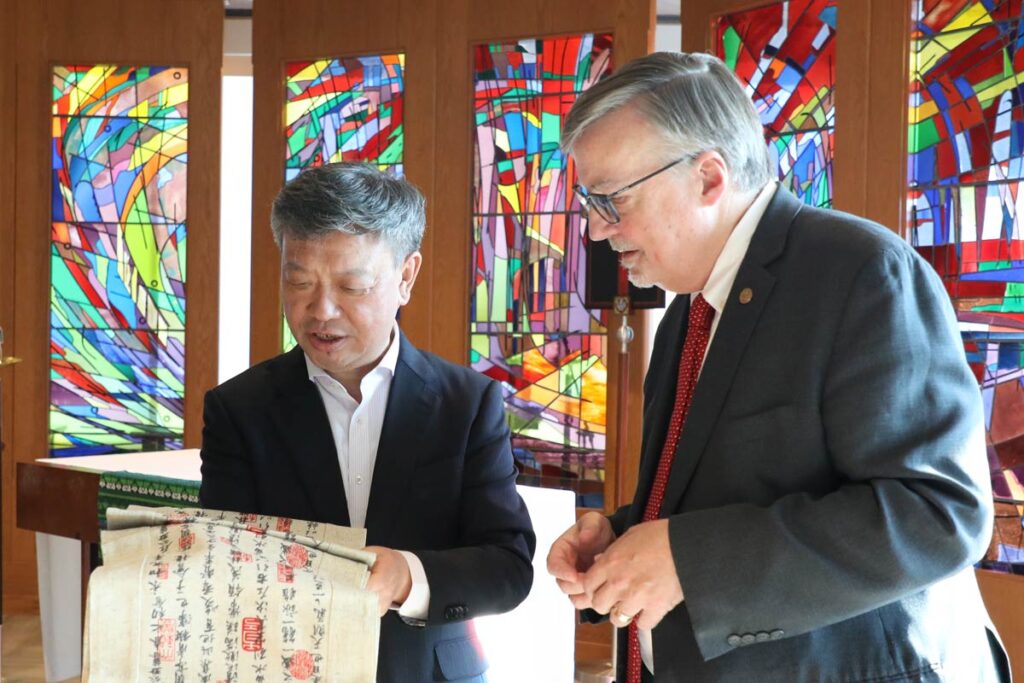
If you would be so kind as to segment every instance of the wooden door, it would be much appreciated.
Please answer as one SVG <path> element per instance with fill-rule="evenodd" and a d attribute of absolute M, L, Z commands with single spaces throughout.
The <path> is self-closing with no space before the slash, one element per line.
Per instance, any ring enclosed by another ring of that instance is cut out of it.
<path fill-rule="evenodd" d="M 18 139 L 6 139 L 14 157 L 14 220 L 0 222 L 0 312 L 8 340 L 4 351 L 20 356 L 24 362 L 4 378 L 7 398 L 3 484 L 6 493 L 3 536 L 4 595 L 6 608 L 15 611 L 33 610 L 37 605 L 33 535 L 13 529 L 14 464 L 48 455 L 50 380 L 51 223 L 54 68 L 75 65 L 172 66 L 188 69 L 187 254 L 187 323 L 184 335 L 183 400 L 177 410 L 183 413 L 183 446 L 195 447 L 200 444 L 203 393 L 216 383 L 217 328 L 220 114 L 223 6 L 214 0 L 145 0 L 129 3 L 114 1 L 41 0 L 14 3 L 14 20 L 0 22 L 14 37 L 1 42 L 16 47 L 17 97 L 2 96 L 4 117 L 3 135 L 10 135 L 12 116 Z M 0 179 L 0 194 L 11 181 L 6 165 Z"/>

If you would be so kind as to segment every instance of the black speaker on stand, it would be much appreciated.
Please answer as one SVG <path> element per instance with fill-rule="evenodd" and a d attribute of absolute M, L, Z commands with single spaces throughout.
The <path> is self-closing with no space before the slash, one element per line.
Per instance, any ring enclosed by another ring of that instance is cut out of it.
<path fill-rule="evenodd" d="M 619 343 L 620 359 L 616 366 L 617 372 L 609 377 L 609 384 L 614 383 L 618 407 L 616 426 L 615 453 L 620 455 L 627 448 L 628 434 L 629 345 L 635 334 L 629 323 L 629 317 L 634 310 L 665 307 L 665 292 L 658 287 L 639 288 L 629 283 L 624 269 L 620 267 L 618 254 L 612 250 L 607 240 L 596 242 L 588 239 L 586 245 L 587 263 L 585 305 L 590 309 L 611 310 L 621 318 L 613 334 Z M 615 490 L 611 493 L 616 506 L 626 501 L 626 492 L 622 490 L 622 476 L 618 472 L 614 478 Z M 614 326 L 614 319 L 609 319 L 609 334 Z"/>
<path fill-rule="evenodd" d="M 619 311 L 615 301 L 617 297 L 627 297 L 629 311 L 645 309 L 661 308 L 665 307 L 665 292 L 658 287 L 638 288 L 628 282 L 624 269 L 620 268 L 618 254 L 612 250 L 607 239 L 597 242 L 588 239 L 586 245 L 587 263 L 585 304 L 588 308 Z"/>

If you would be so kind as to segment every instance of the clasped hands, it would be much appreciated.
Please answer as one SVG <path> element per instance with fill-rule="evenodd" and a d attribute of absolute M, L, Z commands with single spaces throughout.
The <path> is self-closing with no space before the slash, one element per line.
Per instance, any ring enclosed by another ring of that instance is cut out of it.
<path fill-rule="evenodd" d="M 662 519 L 635 525 L 617 539 L 608 519 L 595 511 L 584 515 L 552 544 L 547 560 L 547 570 L 577 609 L 591 608 L 602 614 L 609 614 L 613 624 L 621 628 L 635 619 L 639 629 L 653 629 L 667 613 L 683 600 L 683 593 L 672 557 L 668 533 L 668 520 Z"/>

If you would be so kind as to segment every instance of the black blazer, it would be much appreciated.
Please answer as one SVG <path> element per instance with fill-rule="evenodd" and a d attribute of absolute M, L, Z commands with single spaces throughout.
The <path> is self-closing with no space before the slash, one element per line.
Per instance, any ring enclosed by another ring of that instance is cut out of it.
<path fill-rule="evenodd" d="M 409 624 L 390 611 L 382 620 L 377 681 L 395 682 L 473 680 L 487 668 L 467 618 L 511 610 L 526 597 L 532 584 L 535 538 L 525 505 L 515 489 L 516 477 L 500 386 L 478 373 L 418 350 L 401 334 L 399 355 L 387 406 L 374 471 L 366 521 L 368 544 L 415 552 L 423 564 L 431 592 L 429 611 L 425 624 Z M 205 400 L 200 501 L 204 507 L 349 525 L 347 504 L 337 455 L 325 409 L 315 384 L 309 380 L 302 350 L 298 348 L 256 366 L 207 393 Z"/>
<path fill-rule="evenodd" d="M 750 681 L 788 683 L 831 681 L 994 681 L 1007 663 L 978 592 L 972 566 L 985 553 L 991 533 L 992 505 L 979 390 L 966 364 L 953 312 L 943 286 L 931 267 L 894 233 L 854 216 L 806 207 L 781 188 L 776 192 L 754 234 L 711 342 L 673 463 L 661 513 L 669 519 L 670 546 L 685 600 L 653 630 L 655 675 L 658 681 Z M 645 383 L 643 450 L 636 498 L 611 517 L 617 534 L 639 522 L 649 493 L 672 409 L 677 371 L 688 319 L 689 297 L 683 294 L 670 305 L 657 334 Z"/>

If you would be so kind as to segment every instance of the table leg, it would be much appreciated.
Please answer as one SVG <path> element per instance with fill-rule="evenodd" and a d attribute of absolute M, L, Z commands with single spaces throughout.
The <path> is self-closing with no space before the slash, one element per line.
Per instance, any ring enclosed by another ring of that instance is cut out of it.
<path fill-rule="evenodd" d="M 100 565 L 99 548 L 99 544 L 82 541 L 81 544 L 81 607 L 82 621 L 81 621 L 83 632 L 85 626 L 88 584 L 91 573 Z"/>

